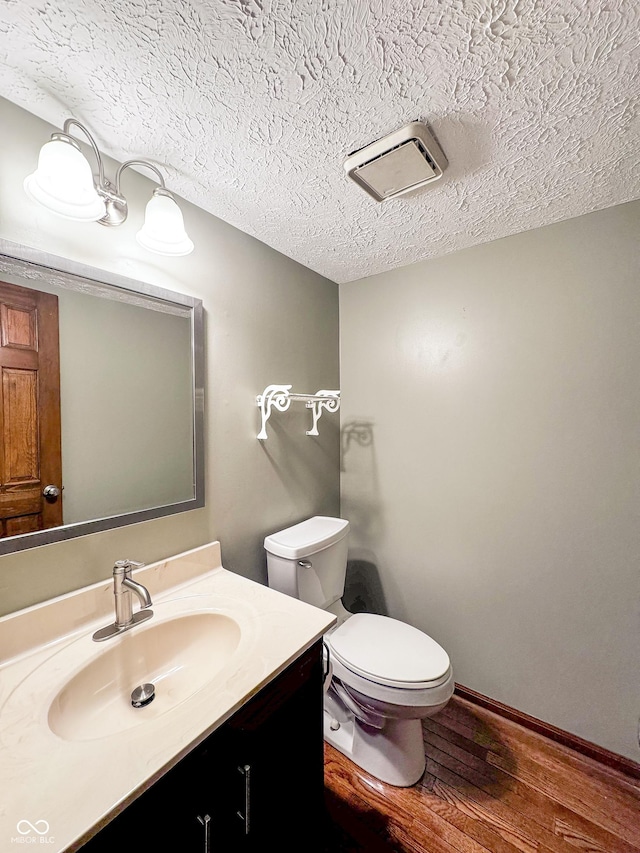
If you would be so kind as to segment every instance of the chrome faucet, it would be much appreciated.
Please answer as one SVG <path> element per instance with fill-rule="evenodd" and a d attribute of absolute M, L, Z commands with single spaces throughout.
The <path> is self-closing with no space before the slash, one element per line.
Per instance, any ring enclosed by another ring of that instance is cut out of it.
<path fill-rule="evenodd" d="M 93 640 L 99 642 L 128 630 L 135 625 L 147 620 L 153 616 L 153 612 L 149 609 L 152 604 L 150 595 L 146 587 L 132 579 L 131 574 L 132 568 L 141 568 L 145 564 L 129 560 L 118 560 L 114 565 L 113 572 L 115 607 L 115 622 L 93 633 Z M 132 591 L 136 594 L 140 601 L 141 609 L 134 614 L 132 607 Z"/>

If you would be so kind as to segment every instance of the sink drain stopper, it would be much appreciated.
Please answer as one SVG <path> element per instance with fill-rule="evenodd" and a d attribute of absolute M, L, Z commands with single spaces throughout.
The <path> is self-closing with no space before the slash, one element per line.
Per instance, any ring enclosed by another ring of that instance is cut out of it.
<path fill-rule="evenodd" d="M 134 708 L 140 708 L 149 704 L 155 697 L 155 686 L 151 683 L 144 683 L 133 690 L 131 694 L 131 703 Z"/>

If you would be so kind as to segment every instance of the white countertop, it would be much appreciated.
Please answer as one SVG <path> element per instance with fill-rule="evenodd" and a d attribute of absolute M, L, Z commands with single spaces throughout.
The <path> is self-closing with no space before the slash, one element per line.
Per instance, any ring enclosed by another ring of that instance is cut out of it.
<path fill-rule="evenodd" d="M 154 617 L 131 630 L 144 631 L 172 613 L 208 610 L 227 614 L 237 621 L 242 632 L 239 646 L 220 671 L 192 695 L 163 713 L 161 702 L 139 710 L 141 722 L 116 733 L 85 740 L 65 740 L 53 733 L 48 723 L 48 711 L 52 701 L 69 677 L 122 638 L 96 643 L 92 640 L 93 631 L 113 621 L 113 581 L 109 579 L 0 619 L 0 850 L 9 850 L 24 844 L 45 844 L 48 851 L 76 850 L 91 830 L 119 812 L 314 643 L 336 620 L 332 615 L 222 568 L 219 543 L 215 542 L 134 571 L 133 577 L 149 589 L 155 606 Z"/>

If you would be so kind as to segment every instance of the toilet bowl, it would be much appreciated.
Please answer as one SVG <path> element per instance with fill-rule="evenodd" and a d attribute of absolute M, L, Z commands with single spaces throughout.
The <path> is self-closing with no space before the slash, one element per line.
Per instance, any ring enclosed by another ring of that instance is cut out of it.
<path fill-rule="evenodd" d="M 341 603 L 346 575 L 349 523 L 344 519 L 316 516 L 265 538 L 269 586 L 334 613 L 339 622 L 324 635 L 326 671 L 324 699 L 324 739 L 373 776 L 392 785 L 406 787 L 415 784 L 425 772 L 425 758 L 421 721 L 444 708 L 454 691 L 453 669 L 446 651 L 428 635 L 401 621 L 377 614 L 349 613 Z"/>

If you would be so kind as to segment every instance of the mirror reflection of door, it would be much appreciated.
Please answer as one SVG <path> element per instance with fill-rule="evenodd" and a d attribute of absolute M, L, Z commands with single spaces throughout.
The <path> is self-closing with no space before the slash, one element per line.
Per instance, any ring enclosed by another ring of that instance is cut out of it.
<path fill-rule="evenodd" d="M 62 525 L 62 486 L 58 309 L 58 296 L 0 282 L 0 365 L 2 380 L 0 399 L 0 432 L 2 439 L 2 451 L 0 455 L 0 538 Z"/>

